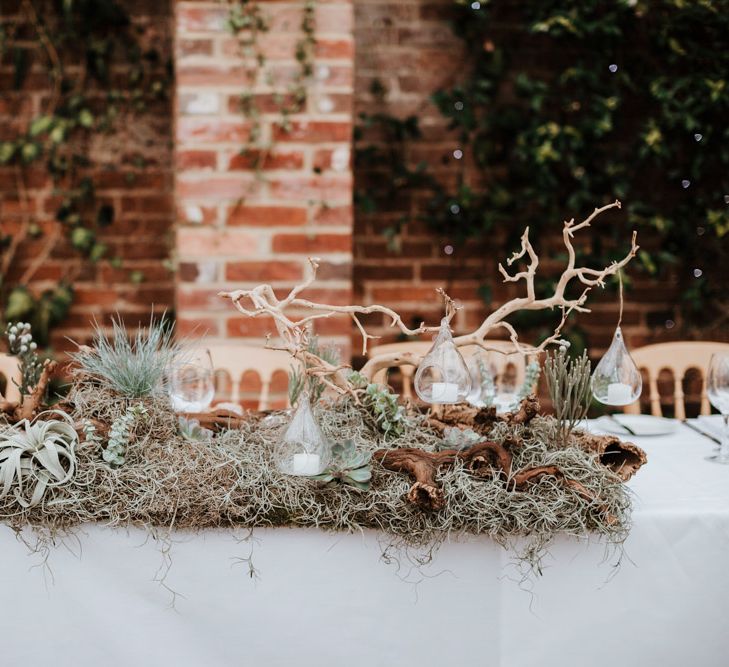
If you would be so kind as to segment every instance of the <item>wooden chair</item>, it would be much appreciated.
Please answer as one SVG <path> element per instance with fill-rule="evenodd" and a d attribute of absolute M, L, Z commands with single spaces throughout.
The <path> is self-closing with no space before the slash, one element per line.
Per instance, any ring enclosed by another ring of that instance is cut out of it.
<path fill-rule="evenodd" d="M 250 346 L 224 344 L 220 345 L 207 345 L 211 355 L 214 371 L 224 371 L 229 375 L 231 382 L 231 392 L 230 401 L 234 403 L 240 403 L 240 382 L 245 372 L 252 371 L 256 373 L 261 381 L 261 390 L 259 398 L 258 410 L 264 410 L 268 408 L 272 378 L 276 371 L 282 371 L 288 373 L 294 362 L 290 355 L 282 351 Z"/>
<path fill-rule="evenodd" d="M 526 361 L 523 355 L 514 351 L 513 342 L 500 340 L 486 340 L 487 347 L 498 352 L 503 352 L 503 355 L 493 355 L 493 361 L 497 374 L 501 374 L 511 367 L 515 373 L 516 384 L 520 385 L 524 381 Z M 411 353 L 421 358 L 428 352 L 433 345 L 433 341 L 408 341 L 381 345 L 371 348 L 368 352 L 368 357 L 373 358 L 384 354 L 397 353 Z M 407 365 L 399 366 L 402 377 L 402 396 L 407 399 L 412 398 L 412 382 L 417 366 Z M 471 345 L 458 348 L 466 361 L 472 356 L 483 349 L 478 346 Z M 383 369 L 375 374 L 374 381 L 383 384 L 387 382 L 388 369 Z"/>
<path fill-rule="evenodd" d="M 18 388 L 15 383 L 21 383 L 21 376 L 20 365 L 16 357 L 6 354 L 0 354 L 0 374 L 5 378 L 6 384 L 3 398 L 9 401 L 20 401 L 20 393 Z"/>
<path fill-rule="evenodd" d="M 632 351 L 631 355 L 638 368 L 644 371 L 648 374 L 651 415 L 662 416 L 661 399 L 658 388 L 658 379 L 662 370 L 670 370 L 674 379 L 674 404 L 675 418 L 681 420 L 686 419 L 683 385 L 683 380 L 688 370 L 697 369 L 701 376 L 701 401 L 700 414 L 709 415 L 711 410 L 706 391 L 706 374 L 712 354 L 729 350 L 729 344 L 717 342 L 672 342 L 649 345 Z M 640 414 L 641 407 L 639 400 L 623 408 L 625 413 Z"/>

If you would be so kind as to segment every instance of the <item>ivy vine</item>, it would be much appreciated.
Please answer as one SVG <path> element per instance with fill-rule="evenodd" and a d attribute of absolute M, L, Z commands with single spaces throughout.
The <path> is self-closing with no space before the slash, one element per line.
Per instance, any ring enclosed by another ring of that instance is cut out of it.
<path fill-rule="evenodd" d="M 729 1 L 629 0 L 607 3 L 597 0 L 533 0 L 517 3 L 455 0 L 452 9 L 452 26 L 468 53 L 464 76 L 451 87 L 435 91 L 431 98 L 454 132 L 453 152 L 448 157 L 457 175 L 454 186 L 436 178 L 431 164 L 413 164 L 408 150 L 419 137 L 418 117 L 394 118 L 385 112 L 363 115 L 360 124 L 360 139 L 375 125 L 387 142 L 359 146 L 358 168 L 388 168 L 357 193 L 358 206 L 366 212 L 387 211 L 393 187 L 419 194 L 413 215 L 403 215 L 400 225 L 417 218 L 451 242 L 488 235 L 500 227 L 515 233 L 528 224 L 534 238 L 557 225 L 566 214 L 578 216 L 616 197 L 624 201 L 623 213 L 593 237 L 592 247 L 582 249 L 586 262 L 599 266 L 624 252 L 630 229 L 637 228 L 646 249 L 638 256 L 643 273 L 663 281 L 676 281 L 681 297 L 675 321 L 687 327 L 726 323 L 729 313 L 725 276 L 729 253 L 729 86 Z M 396 239 L 399 230 L 396 224 L 389 232 Z M 489 285 L 484 284 L 484 297 L 490 299 Z"/>
<path fill-rule="evenodd" d="M 245 65 L 246 87 L 239 97 L 239 111 L 251 126 L 247 141 L 241 148 L 240 155 L 249 157 L 258 179 L 263 178 L 264 161 L 275 147 L 275 138 L 264 136 L 261 104 L 256 92 L 257 84 L 262 83 L 270 89 L 280 126 L 286 132 L 291 130 L 291 116 L 306 110 L 309 87 L 312 81 L 314 69 L 314 52 L 316 41 L 315 0 L 306 0 L 303 5 L 300 32 L 295 44 L 294 53 L 297 64 L 297 71 L 292 81 L 282 87 L 268 66 L 268 61 L 261 45 L 261 38 L 271 29 L 257 0 L 227 0 L 229 5 L 228 28 L 238 41 L 241 60 Z"/>
<path fill-rule="evenodd" d="M 39 344 L 47 344 L 49 330 L 65 317 L 73 300 L 72 282 L 79 267 L 72 267 L 57 286 L 38 295 L 29 287 L 36 273 L 64 236 L 85 261 L 95 263 L 105 260 L 119 267 L 122 259 L 111 256 L 97 232 L 114 223 L 114 207 L 98 199 L 94 168 L 89 151 L 93 139 L 124 130 L 133 116 L 168 98 L 173 66 L 155 46 L 143 46 L 140 29 L 132 21 L 123 3 L 112 0 L 21 0 L 16 18 L 0 24 L 0 66 L 12 68 L 12 89 L 20 97 L 34 85 L 30 78 L 40 67 L 48 86 L 48 99 L 37 112 L 20 119 L 20 129 L 0 143 L 0 167 L 14 173 L 23 216 L 19 229 L 11 234 L 0 232 L 0 302 L 3 321 L 29 321 Z M 54 200 L 59 201 L 51 228 L 43 228 L 30 204 L 26 184 L 31 169 L 46 174 L 53 186 Z M 8 272 L 24 242 L 43 239 L 42 249 L 19 279 L 9 283 Z M 143 158 L 134 158 L 134 167 L 144 167 Z M 124 176 L 131 185 L 134 180 L 133 170 Z"/>

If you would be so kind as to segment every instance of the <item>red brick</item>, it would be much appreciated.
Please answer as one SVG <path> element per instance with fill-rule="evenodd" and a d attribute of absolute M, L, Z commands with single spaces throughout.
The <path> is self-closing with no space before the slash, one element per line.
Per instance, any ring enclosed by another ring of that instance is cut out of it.
<path fill-rule="evenodd" d="M 183 171 L 188 170 L 215 169 L 217 162 L 217 156 L 214 151 L 198 150 L 189 150 L 185 151 L 178 151 L 176 154 L 176 164 L 178 169 Z"/>
<path fill-rule="evenodd" d="M 246 68 L 241 65 L 226 67 L 178 63 L 176 74 L 176 82 L 178 87 L 183 90 L 189 86 L 215 88 L 222 86 L 236 86 L 241 88 L 250 84 Z"/>
<path fill-rule="evenodd" d="M 353 210 L 351 205 L 345 206 L 325 206 L 318 209 L 314 215 L 314 221 L 317 225 L 328 226 L 338 226 L 351 227 L 353 219 Z"/>
<path fill-rule="evenodd" d="M 243 153 L 237 153 L 231 156 L 228 162 L 228 170 L 250 170 L 257 169 L 272 170 L 276 169 L 297 170 L 302 168 L 304 163 L 304 156 L 302 152 L 298 151 L 270 151 L 264 152 L 257 150 L 248 150 Z"/>
<path fill-rule="evenodd" d="M 352 249 L 352 238 L 351 234 L 321 234 L 313 236 L 304 234 L 278 234 L 273 237 L 272 244 L 272 250 L 275 252 L 290 253 L 311 253 L 350 252 Z"/>
<path fill-rule="evenodd" d="M 185 118 L 178 118 L 176 134 L 178 145 L 191 147 L 199 143 L 215 143 L 228 142 L 242 144 L 249 139 L 250 127 L 248 123 L 241 121 L 221 121 L 217 119 Z"/>
<path fill-rule="evenodd" d="M 264 337 L 269 334 L 276 335 L 276 328 L 273 318 L 267 317 L 247 317 L 246 316 L 229 318 L 226 322 L 226 334 L 230 337 Z"/>
<path fill-rule="evenodd" d="M 220 335 L 220 323 L 216 319 L 208 317 L 206 318 L 195 317 L 193 318 L 182 316 L 178 314 L 175 321 L 175 329 L 177 336 L 191 339 L 196 338 L 215 337 Z"/>
<path fill-rule="evenodd" d="M 178 310 L 187 311 L 192 310 L 201 311 L 219 311 L 230 312 L 231 306 L 230 301 L 219 296 L 220 289 L 204 289 L 196 288 L 192 289 L 184 288 L 178 288 L 176 304 Z"/>
<path fill-rule="evenodd" d="M 280 142 L 297 142 L 318 143 L 330 141 L 335 142 L 349 142 L 352 134 L 352 128 L 351 123 L 339 121 L 294 121 L 289 128 L 285 128 L 278 123 L 273 125 L 273 140 Z"/>
<path fill-rule="evenodd" d="M 226 224 L 230 226 L 245 226 L 258 227 L 281 226 L 301 226 L 306 224 L 307 213 L 305 208 L 297 207 L 269 206 L 249 206 L 242 205 L 229 208 Z"/>
<path fill-rule="evenodd" d="M 245 177 L 241 174 L 237 176 L 209 176 L 202 180 L 187 180 L 177 179 L 177 194 L 180 199 L 191 199 L 195 200 L 207 198 L 237 200 L 253 196 L 261 190 L 261 183 L 252 175 Z"/>
<path fill-rule="evenodd" d="M 350 199 L 352 194 L 351 176 L 329 175 L 308 177 L 272 179 L 269 183 L 271 197 L 287 201 L 339 201 Z"/>
<path fill-rule="evenodd" d="M 317 39 L 315 47 L 315 57 L 318 59 L 324 58 L 339 59 L 345 59 L 350 60 L 354 54 L 354 44 L 352 40 Z"/>
<path fill-rule="evenodd" d="M 204 31 L 220 33 L 225 31 L 228 15 L 228 10 L 226 6 L 213 5 L 205 7 L 194 7 L 181 2 L 177 4 L 176 15 L 176 26 L 179 33 L 181 34 L 187 31 L 192 32 L 202 32 Z"/>
<path fill-rule="evenodd" d="M 263 282 L 268 281 L 295 280 L 300 280 L 303 276 L 303 262 L 284 262 L 275 261 L 242 262 L 226 263 L 225 278 L 229 280 Z"/>
<path fill-rule="evenodd" d="M 213 47 L 213 43 L 212 39 L 182 39 L 177 42 L 178 55 L 183 58 L 187 56 L 200 55 L 212 55 Z"/>
<path fill-rule="evenodd" d="M 258 240 L 256 236 L 245 233 L 240 230 L 221 230 L 209 227 L 182 227 L 177 230 L 177 251 L 183 258 L 209 258 L 217 256 L 234 256 L 238 257 L 255 256 L 258 250 Z"/>

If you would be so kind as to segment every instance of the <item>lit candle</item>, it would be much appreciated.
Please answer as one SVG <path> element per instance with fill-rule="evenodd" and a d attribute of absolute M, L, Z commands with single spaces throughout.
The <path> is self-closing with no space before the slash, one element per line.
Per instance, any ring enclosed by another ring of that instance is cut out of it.
<path fill-rule="evenodd" d="M 612 405 L 627 405 L 633 402 L 633 394 L 632 389 L 629 385 L 622 383 L 611 383 L 608 385 L 607 400 L 607 404 Z"/>
<path fill-rule="evenodd" d="M 458 386 L 456 383 L 440 382 L 436 382 L 432 384 L 431 397 L 432 402 L 437 403 L 458 403 Z"/>
<path fill-rule="evenodd" d="M 294 455 L 293 460 L 293 473 L 300 475 L 316 475 L 320 473 L 320 456 L 317 454 L 299 453 Z"/>

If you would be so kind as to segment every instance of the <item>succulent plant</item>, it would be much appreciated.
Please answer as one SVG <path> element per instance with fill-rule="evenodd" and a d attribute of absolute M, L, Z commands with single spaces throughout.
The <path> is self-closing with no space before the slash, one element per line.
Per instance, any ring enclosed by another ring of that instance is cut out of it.
<path fill-rule="evenodd" d="M 213 431 L 201 426 L 199 420 L 192 418 L 187 418 L 181 415 L 178 418 L 178 429 L 181 436 L 186 440 L 192 442 L 200 442 L 210 440 L 213 435 Z"/>
<path fill-rule="evenodd" d="M 516 395 L 519 402 L 520 402 L 532 393 L 534 386 L 538 380 L 541 373 L 541 367 L 538 361 L 532 361 L 526 366 L 525 373 L 525 378 Z"/>
<path fill-rule="evenodd" d="M 348 378 L 352 386 L 364 392 L 363 404 L 374 420 L 378 428 L 386 438 L 395 438 L 403 434 L 409 422 L 405 408 L 398 401 L 399 396 L 389 391 L 386 386 L 370 382 L 360 372 L 354 371 L 349 374 Z"/>
<path fill-rule="evenodd" d="M 129 441 L 130 430 L 134 423 L 138 418 L 147 414 L 147 409 L 141 404 L 128 407 L 124 414 L 116 419 L 111 425 L 108 443 L 102 452 L 102 458 L 113 467 L 119 467 L 125 463 L 124 453 Z"/>
<path fill-rule="evenodd" d="M 43 364 L 37 353 L 37 345 L 33 338 L 30 324 L 22 322 L 7 325 L 5 333 L 8 344 L 9 354 L 17 357 L 20 364 L 21 376 L 21 382 L 18 388 L 22 397 L 28 395 L 32 387 L 36 386 L 43 370 Z"/>
<path fill-rule="evenodd" d="M 24 420 L 13 426 L 4 426 L 0 432 L 0 498 L 4 498 L 12 491 L 21 506 L 28 508 L 39 504 L 48 488 L 62 485 L 73 477 L 76 467 L 75 449 L 78 444 L 78 436 L 68 415 L 56 410 L 43 413 L 38 417 L 45 415 L 54 416 L 54 420 L 42 420 L 37 417 L 34 421 Z"/>
<path fill-rule="evenodd" d="M 453 449 L 460 450 L 467 449 L 478 442 L 483 440 L 483 436 L 470 429 L 462 429 L 455 427 L 446 427 L 443 434 L 443 440 L 438 445 L 438 449 Z"/>
<path fill-rule="evenodd" d="M 557 352 L 548 353 L 545 363 L 545 376 L 555 415 L 559 425 L 557 436 L 563 444 L 566 444 L 572 431 L 580 421 L 586 417 L 592 396 L 591 387 L 591 365 L 585 351 L 580 358 L 573 359 L 568 356 L 565 348 L 561 347 Z"/>
<path fill-rule="evenodd" d="M 312 478 L 327 483 L 338 482 L 350 485 L 362 491 L 369 490 L 371 475 L 371 468 L 369 464 L 371 454 L 357 451 L 353 441 L 349 440 L 333 445 L 331 462 L 324 472 Z"/>

